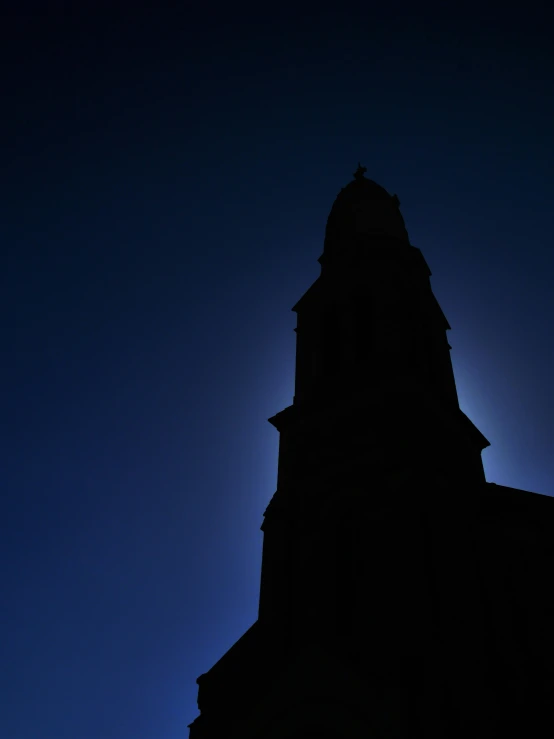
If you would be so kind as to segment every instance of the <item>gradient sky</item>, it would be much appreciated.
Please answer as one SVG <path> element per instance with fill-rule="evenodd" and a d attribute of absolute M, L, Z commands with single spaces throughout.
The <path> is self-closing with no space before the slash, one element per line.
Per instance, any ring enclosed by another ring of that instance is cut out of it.
<path fill-rule="evenodd" d="M 0 219 L 2 328 L 1 490 L 0 739 L 182 739 L 196 715 L 196 681 L 256 618 L 262 541 L 259 526 L 276 481 L 277 433 L 265 420 L 293 400 L 294 303 L 317 277 L 326 218 L 335 197 L 361 160 L 369 176 L 398 196 L 412 243 L 421 249 L 433 273 L 432 286 L 451 325 L 450 342 L 462 407 L 491 442 L 483 456 L 488 480 L 554 496 L 553 406 L 554 60 L 552 45 L 553 16 L 527 3 L 518 15 L 465 3 L 432 13 L 419 3 L 383 5 L 378 12 L 368 3 L 301 5 L 170 11 L 162 3 L 128 4 L 91 2 L 5 3 L 0 16 L 3 94 Z"/>

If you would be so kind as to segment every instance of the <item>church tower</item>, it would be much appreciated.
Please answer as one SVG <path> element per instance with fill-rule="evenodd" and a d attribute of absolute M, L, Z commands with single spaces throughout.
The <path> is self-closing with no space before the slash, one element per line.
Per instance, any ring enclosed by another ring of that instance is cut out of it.
<path fill-rule="evenodd" d="M 294 306 L 297 317 L 296 380 L 292 404 L 269 419 L 280 435 L 277 489 L 264 515 L 264 539 L 258 620 L 210 670 L 198 679 L 200 716 L 190 725 L 190 739 L 265 739 L 315 737 L 495 736 L 502 723 L 505 696 L 529 694 L 529 680 L 516 678 L 532 661 L 541 680 L 532 686 L 536 697 L 554 677 L 543 668 L 548 620 L 551 598 L 532 596 L 540 614 L 533 648 L 521 623 L 520 595 L 507 598 L 498 586 L 491 596 L 487 583 L 501 564 L 497 551 L 515 551 L 505 537 L 505 516 L 526 533 L 527 558 L 535 569 L 525 591 L 554 563 L 551 545 L 554 505 L 543 497 L 486 483 L 480 452 L 490 444 L 459 407 L 447 336 L 449 325 L 431 289 L 429 268 L 420 250 L 410 243 L 397 198 L 366 177 L 361 166 L 336 198 L 327 221 L 320 276 Z M 524 708 L 510 717 L 512 727 L 528 713 Z M 542 703 L 535 698 L 535 715 L 540 715 Z M 508 670 L 514 679 L 502 690 Z"/>

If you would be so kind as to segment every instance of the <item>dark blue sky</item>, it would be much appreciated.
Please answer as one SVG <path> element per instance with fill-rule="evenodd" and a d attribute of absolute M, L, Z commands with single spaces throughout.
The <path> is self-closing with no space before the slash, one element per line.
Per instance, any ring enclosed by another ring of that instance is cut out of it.
<path fill-rule="evenodd" d="M 0 659 L 1 739 L 181 739 L 197 713 L 195 682 L 256 618 L 262 541 L 259 526 L 276 481 L 277 434 L 265 419 L 292 402 L 295 316 L 289 310 L 317 276 L 326 218 L 335 197 L 361 160 L 371 178 L 398 194 L 411 241 L 422 250 L 433 272 L 432 285 L 452 327 L 450 342 L 462 407 L 493 444 L 483 453 L 489 481 L 554 495 L 553 405 L 554 60 L 551 41 L 552 17 L 528 4 L 512 15 L 465 4 L 432 13 L 416 3 L 374 9 L 371 4 L 290 6 L 176 11 L 103 3 L 16 3 L 2 10 L 2 196 L 0 200 L 2 360 L 1 467 L 2 626 Z"/>

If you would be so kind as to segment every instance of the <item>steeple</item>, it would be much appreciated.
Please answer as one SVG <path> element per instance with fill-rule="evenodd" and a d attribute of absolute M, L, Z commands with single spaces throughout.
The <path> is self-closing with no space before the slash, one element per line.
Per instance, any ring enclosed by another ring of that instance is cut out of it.
<path fill-rule="evenodd" d="M 480 451 L 490 444 L 459 408 L 447 334 L 450 327 L 432 291 L 429 268 L 420 250 L 410 244 L 396 197 L 364 176 L 360 166 L 353 181 L 340 191 L 329 214 L 320 276 L 293 308 L 297 315 L 297 340 L 295 393 L 292 405 L 268 420 L 281 432 L 277 491 L 266 513 L 260 618 L 283 619 L 284 597 L 272 575 L 272 540 L 283 543 L 283 510 L 294 510 L 295 518 L 311 517 L 324 500 L 338 511 L 354 490 L 364 490 L 364 497 L 411 496 L 441 489 L 446 479 L 479 486 L 485 482 Z"/>

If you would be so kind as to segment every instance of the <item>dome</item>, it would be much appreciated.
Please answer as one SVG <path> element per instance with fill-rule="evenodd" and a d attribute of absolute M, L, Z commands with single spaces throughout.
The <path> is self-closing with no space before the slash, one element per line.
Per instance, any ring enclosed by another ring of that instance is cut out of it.
<path fill-rule="evenodd" d="M 346 187 L 342 188 L 336 199 L 335 203 L 353 198 L 359 199 L 382 200 L 387 200 L 392 197 L 381 185 L 365 177 L 366 168 L 359 166 L 354 174 L 354 178 Z"/>
<path fill-rule="evenodd" d="M 366 168 L 359 166 L 352 181 L 340 191 L 331 209 L 327 223 L 325 241 L 325 247 L 338 246 L 343 242 L 352 240 L 377 243 L 389 242 L 394 243 L 401 241 L 405 244 L 409 242 L 408 236 L 402 216 L 399 209 L 399 201 L 396 195 L 391 195 L 380 185 L 364 176 Z"/>

